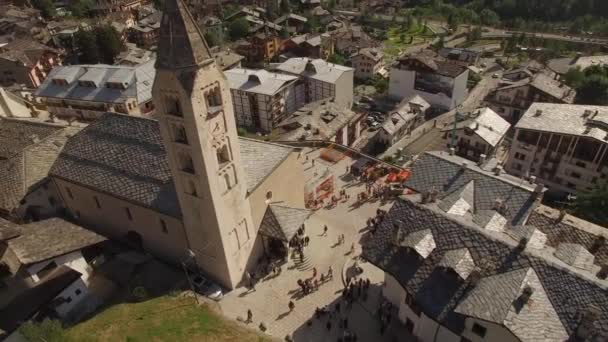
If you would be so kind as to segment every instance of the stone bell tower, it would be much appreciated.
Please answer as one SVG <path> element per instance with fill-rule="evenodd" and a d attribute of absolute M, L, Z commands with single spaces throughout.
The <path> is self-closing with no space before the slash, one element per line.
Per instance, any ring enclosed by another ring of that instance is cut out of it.
<path fill-rule="evenodd" d="M 232 289 L 241 279 L 255 240 L 255 231 L 253 227 L 244 171 L 241 162 L 239 144 L 229 86 L 221 70 L 217 65 L 202 34 L 195 23 L 183 0 L 166 0 L 161 24 L 155 80 L 152 91 L 157 115 L 180 205 L 189 248 L 194 252 L 197 265 L 222 285 Z"/>

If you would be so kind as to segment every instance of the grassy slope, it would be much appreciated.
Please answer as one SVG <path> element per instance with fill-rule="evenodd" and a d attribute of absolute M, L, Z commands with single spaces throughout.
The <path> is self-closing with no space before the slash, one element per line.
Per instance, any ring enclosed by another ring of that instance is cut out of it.
<path fill-rule="evenodd" d="M 165 296 L 138 303 L 127 303 L 115 305 L 101 312 L 92 318 L 67 330 L 66 336 L 69 341 L 209 341 L 221 342 L 228 341 L 265 341 L 269 340 L 232 322 L 226 320 L 206 307 L 194 305 L 194 298 L 175 298 Z"/>

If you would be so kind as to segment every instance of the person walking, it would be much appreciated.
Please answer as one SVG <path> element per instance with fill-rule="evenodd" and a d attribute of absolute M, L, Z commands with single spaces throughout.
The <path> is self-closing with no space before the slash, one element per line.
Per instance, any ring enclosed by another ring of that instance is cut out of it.
<path fill-rule="evenodd" d="M 333 279 L 333 270 L 331 266 L 330 265 L 328 270 L 327 277 L 327 278 L 331 280 Z"/>
<path fill-rule="evenodd" d="M 322 236 L 327 236 L 328 228 L 326 224 L 324 227 L 324 228 Z"/>
<path fill-rule="evenodd" d="M 247 311 L 247 319 L 245 323 L 251 323 L 252 321 L 252 312 L 249 308 Z"/>
<path fill-rule="evenodd" d="M 317 271 L 316 267 L 313 267 L 312 271 L 313 273 L 312 277 L 315 278 L 317 275 Z"/>
<path fill-rule="evenodd" d="M 292 302 L 294 301 L 290 301 L 288 304 L 289 311 L 292 312 L 294 310 L 295 306 L 296 305 Z"/>

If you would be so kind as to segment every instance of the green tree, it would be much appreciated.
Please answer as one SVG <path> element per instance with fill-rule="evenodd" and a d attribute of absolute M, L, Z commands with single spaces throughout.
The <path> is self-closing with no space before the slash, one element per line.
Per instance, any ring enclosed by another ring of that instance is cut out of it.
<path fill-rule="evenodd" d="M 292 13 L 291 12 L 291 5 L 289 1 L 290 0 L 281 0 L 280 5 L 280 9 L 282 14 Z"/>
<path fill-rule="evenodd" d="M 488 8 L 484 8 L 480 13 L 480 19 L 482 23 L 482 24 L 490 26 L 496 26 L 500 24 L 500 19 L 497 13 L 492 10 Z"/>
<path fill-rule="evenodd" d="M 580 67 L 575 67 L 577 68 L 572 68 L 567 71 L 563 76 L 563 79 L 565 83 L 571 87 L 576 88 L 578 88 L 586 77 L 583 71 L 581 71 Z"/>
<path fill-rule="evenodd" d="M 215 33 L 211 32 L 205 32 L 204 35 L 205 40 L 207 41 L 208 45 L 212 47 L 214 46 L 218 46 L 220 43 L 220 39 Z"/>
<path fill-rule="evenodd" d="M 72 16 L 80 18 L 89 17 L 92 11 L 94 6 L 94 2 L 91 0 L 76 0 L 71 2 L 68 8 L 71 12 Z"/>
<path fill-rule="evenodd" d="M 280 34 L 281 38 L 286 39 L 290 37 L 289 31 L 288 30 L 286 26 L 283 26 L 280 32 Z"/>
<path fill-rule="evenodd" d="M 595 186 L 591 191 L 587 192 L 579 193 L 576 198 L 574 205 L 575 215 L 603 226 L 608 226 L 608 183 L 604 182 Z"/>
<path fill-rule="evenodd" d="M 239 18 L 232 22 L 229 26 L 229 33 L 231 40 L 235 41 L 244 38 L 248 35 L 249 31 L 249 25 L 248 21 L 244 18 Z"/>
<path fill-rule="evenodd" d="M 92 31 L 78 30 L 75 35 L 75 41 L 76 49 L 79 54 L 79 63 L 94 64 L 99 63 L 100 59 L 100 52 L 98 47 L 95 33 Z"/>
<path fill-rule="evenodd" d="M 331 10 L 333 10 L 336 6 L 336 0 L 328 0 L 327 4 L 327 8 Z"/>
<path fill-rule="evenodd" d="M 32 0 L 32 5 L 37 9 L 41 11 L 41 15 L 45 18 L 51 18 L 55 16 L 56 14 L 55 7 L 52 1 L 53 0 Z"/>
<path fill-rule="evenodd" d="M 577 89 L 576 102 L 580 104 L 595 105 L 608 105 L 608 77 L 598 74 L 594 74 L 585 78 Z"/>
<path fill-rule="evenodd" d="M 341 65 L 345 65 L 346 63 L 346 58 L 342 55 L 338 53 L 335 53 L 328 57 L 328 62 Z"/>
<path fill-rule="evenodd" d="M 460 24 L 460 20 L 456 15 L 452 14 L 450 15 L 449 15 L 447 19 L 448 27 L 451 31 L 455 32 L 458 28 Z"/>
<path fill-rule="evenodd" d="M 66 340 L 65 331 L 62 326 L 60 321 L 55 320 L 46 319 L 40 323 L 27 322 L 22 325 L 19 329 L 20 334 L 27 340 L 30 341 L 62 342 Z"/>
<path fill-rule="evenodd" d="M 116 57 L 119 54 L 123 47 L 123 44 L 120 35 L 115 28 L 109 25 L 97 26 L 94 31 L 96 38 L 97 46 L 99 47 L 99 51 L 100 61 L 107 64 L 113 64 Z"/>
<path fill-rule="evenodd" d="M 375 88 L 377 93 L 381 94 L 385 93 L 388 89 L 389 83 L 388 79 L 385 78 L 379 75 L 374 75 L 372 78 L 371 83 L 374 87 Z"/>

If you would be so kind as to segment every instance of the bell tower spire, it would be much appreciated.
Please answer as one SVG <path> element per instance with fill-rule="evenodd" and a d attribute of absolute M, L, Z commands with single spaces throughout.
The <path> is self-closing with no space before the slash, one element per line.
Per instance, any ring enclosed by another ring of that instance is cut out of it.
<path fill-rule="evenodd" d="M 256 233 L 252 221 L 244 170 L 241 161 L 239 142 L 233 110 L 229 85 L 221 69 L 217 66 L 204 38 L 182 0 L 165 0 L 165 9 L 161 23 L 159 49 L 156 65 L 157 70 L 152 93 L 166 151 L 180 205 L 188 248 L 194 252 L 197 265 L 226 288 L 234 288 L 242 277 L 255 241 Z"/>

